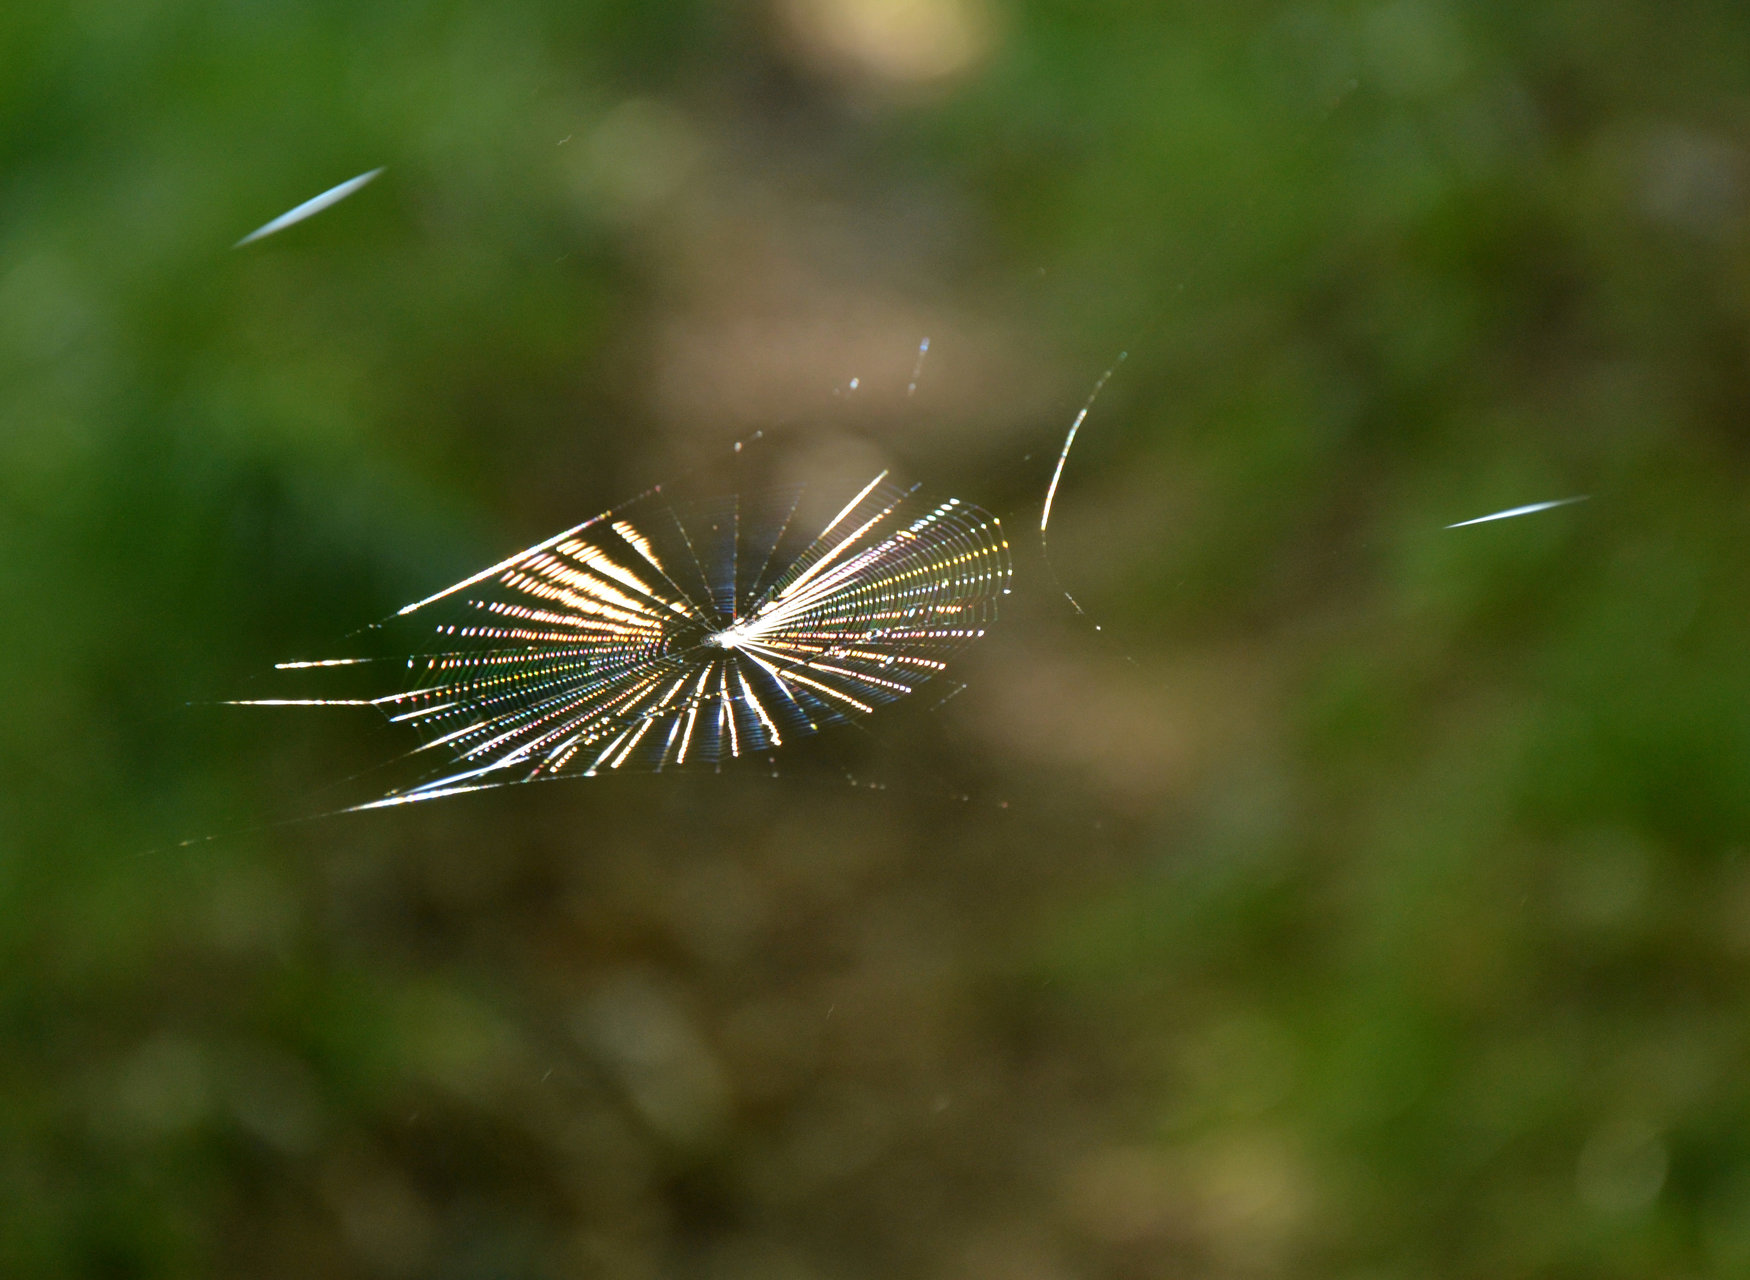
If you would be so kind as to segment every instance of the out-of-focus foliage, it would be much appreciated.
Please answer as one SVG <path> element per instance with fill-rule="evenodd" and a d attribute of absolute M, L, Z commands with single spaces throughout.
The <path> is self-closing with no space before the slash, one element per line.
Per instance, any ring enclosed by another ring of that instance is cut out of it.
<path fill-rule="evenodd" d="M 745 5 L 536 0 L 384 4 L 86 0 L 0 5 L 0 1272 L 8 1276 L 860 1277 L 1740 1276 L 1750 1259 L 1750 14 L 1740 5 L 783 0 Z M 1063 426 L 1120 347 L 1130 350 L 1072 456 L 1054 524 L 1054 566 L 1103 630 L 1084 626 L 1025 555 L 1012 611 L 962 669 L 966 694 L 790 748 L 768 769 L 533 786 L 399 812 L 273 825 L 339 804 L 329 784 L 399 749 L 372 719 L 223 709 L 261 673 L 759 429 L 786 424 L 797 475 L 847 442 L 1005 517 L 1024 549 Z M 381 165 L 381 179 L 313 220 L 234 252 L 239 236 L 338 181 Z M 1451 521 L 1582 492 L 1591 502 L 1459 531 Z M 915 396 L 904 390 L 922 336 L 933 341 Z"/>

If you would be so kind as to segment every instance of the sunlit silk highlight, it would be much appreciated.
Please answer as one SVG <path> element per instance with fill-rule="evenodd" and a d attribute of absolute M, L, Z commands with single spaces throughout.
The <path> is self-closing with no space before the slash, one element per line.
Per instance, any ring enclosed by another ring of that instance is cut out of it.
<path fill-rule="evenodd" d="M 323 211 L 353 194 L 378 177 L 385 170 L 377 168 L 347 180 L 298 205 L 248 234 L 236 242 L 233 248 L 239 248 L 283 230 Z"/>
<path fill-rule="evenodd" d="M 1519 506 L 1447 525 L 1448 529 L 1461 528 L 1484 523 L 1530 515 L 1586 501 L 1591 495 L 1579 495 L 1562 499 L 1546 501 Z"/>

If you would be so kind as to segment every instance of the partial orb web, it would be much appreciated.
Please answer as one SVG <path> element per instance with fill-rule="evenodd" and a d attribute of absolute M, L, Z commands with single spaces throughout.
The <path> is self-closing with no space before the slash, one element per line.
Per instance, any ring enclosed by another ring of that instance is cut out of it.
<path fill-rule="evenodd" d="M 412 759 L 435 761 L 417 781 L 354 809 L 402 805 L 489 787 L 556 777 L 721 764 L 865 716 L 935 677 L 993 621 L 1011 574 L 1009 548 L 997 518 L 956 498 L 928 504 L 883 472 L 814 529 L 801 527 L 801 491 L 675 504 L 658 488 L 404 608 L 390 623 L 424 637 L 422 651 L 392 659 L 333 657 L 278 665 L 335 679 L 393 671 L 398 686 L 361 696 L 246 700 L 245 705 L 371 706 L 421 738 Z"/>

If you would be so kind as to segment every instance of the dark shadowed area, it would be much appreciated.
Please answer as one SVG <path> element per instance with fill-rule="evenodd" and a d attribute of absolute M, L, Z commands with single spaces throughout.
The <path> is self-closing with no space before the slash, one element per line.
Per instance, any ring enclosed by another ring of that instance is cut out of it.
<path fill-rule="evenodd" d="M 1750 10 L 1730 3 L 1070 3 L 1066 0 L 408 0 L 26 0 L 0 8 L 0 1273 L 8 1277 L 1194 1280 L 1744 1276 L 1750 1265 Z M 770 474 L 803 485 L 886 468 L 999 515 L 1015 547 L 1014 595 L 946 680 L 866 719 L 728 766 L 525 785 L 380 812 L 310 818 L 375 795 L 369 771 L 411 745 L 370 709 L 242 708 L 280 661 L 342 652 L 346 633 L 665 479 L 718 463 L 755 430 Z M 1038 512 L 1068 423 L 1123 350 L 1057 490 L 1048 569 Z M 306 220 L 232 248 L 287 209 L 380 166 L 382 175 Z M 1584 495 L 1590 500 L 1459 529 L 1478 515 Z"/>

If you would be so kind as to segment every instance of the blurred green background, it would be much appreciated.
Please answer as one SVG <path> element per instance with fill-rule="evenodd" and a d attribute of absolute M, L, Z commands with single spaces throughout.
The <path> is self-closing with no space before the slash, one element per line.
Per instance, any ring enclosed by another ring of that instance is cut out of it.
<path fill-rule="evenodd" d="M 0 6 L 0 1265 L 6 1277 L 926 1277 L 959 1280 L 1187 1277 L 1690 1277 L 1750 1275 L 1750 434 L 1750 12 L 1732 3 L 1067 3 L 1062 0 L 505 1 L 45 0 Z M 774 425 L 797 474 L 850 447 L 1005 518 L 1019 552 L 1014 608 L 957 671 L 967 691 L 787 747 L 769 769 L 568 782 L 289 825 L 338 804 L 333 782 L 397 749 L 370 715 L 229 709 L 277 659 L 328 654 L 348 630 Z M 1051 559 L 1100 632 L 1058 596 L 1031 533 L 1061 431 L 1122 348 L 1060 491 Z M 384 176 L 315 219 L 240 250 L 232 242 L 297 202 L 376 165 Z M 1452 521 L 1585 492 L 1589 503 L 1457 531 Z"/>

